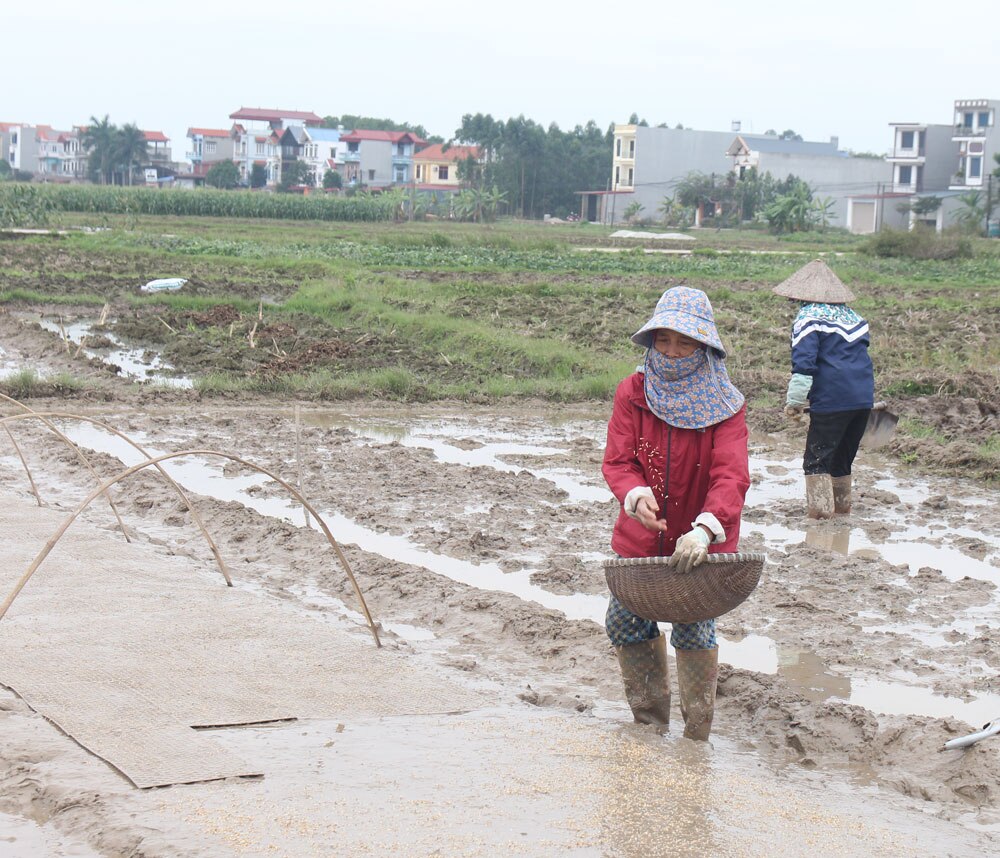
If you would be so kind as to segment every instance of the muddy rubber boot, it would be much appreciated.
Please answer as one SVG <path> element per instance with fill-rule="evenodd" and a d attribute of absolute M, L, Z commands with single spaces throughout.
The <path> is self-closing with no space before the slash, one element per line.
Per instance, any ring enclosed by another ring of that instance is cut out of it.
<path fill-rule="evenodd" d="M 718 647 L 704 650 L 676 650 L 677 672 L 681 712 L 685 722 L 684 737 L 695 740 L 707 741 L 710 734 L 714 713 L 718 673 Z"/>
<path fill-rule="evenodd" d="M 805 475 L 807 510 L 807 516 L 812 519 L 824 519 L 831 518 L 834 513 L 834 498 L 831 477 L 827 474 Z"/>
<path fill-rule="evenodd" d="M 845 515 L 850 513 L 852 504 L 852 475 L 831 478 L 833 497 L 833 505 L 834 513 Z"/>
<path fill-rule="evenodd" d="M 655 726 L 659 732 L 666 732 L 669 724 L 670 698 L 668 667 L 665 636 L 661 635 L 653 639 L 615 648 L 622 673 L 625 695 L 636 722 Z"/>

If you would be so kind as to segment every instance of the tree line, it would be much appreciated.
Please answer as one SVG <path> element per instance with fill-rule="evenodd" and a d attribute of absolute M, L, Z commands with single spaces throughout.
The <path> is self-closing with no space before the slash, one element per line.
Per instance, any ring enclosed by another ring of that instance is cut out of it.
<path fill-rule="evenodd" d="M 540 218 L 547 213 L 561 218 L 579 211 L 579 191 L 605 189 L 611 177 L 611 148 L 613 141 L 613 124 L 604 132 L 592 121 L 564 132 L 554 122 L 546 128 L 522 115 L 505 121 L 495 119 L 489 114 L 465 114 L 454 138 L 465 144 L 478 146 L 481 154 L 479 161 L 460 165 L 459 175 L 475 190 L 490 191 L 506 201 L 510 213 L 525 218 Z"/>

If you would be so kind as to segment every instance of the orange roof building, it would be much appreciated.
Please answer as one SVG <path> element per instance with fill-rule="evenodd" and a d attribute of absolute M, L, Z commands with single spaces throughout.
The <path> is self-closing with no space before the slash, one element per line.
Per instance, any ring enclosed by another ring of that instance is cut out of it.
<path fill-rule="evenodd" d="M 459 164 L 471 158 L 477 161 L 481 158 L 480 148 L 473 146 L 432 144 L 413 156 L 415 179 L 418 189 L 433 191 L 458 191 L 462 185 L 457 172 Z"/>

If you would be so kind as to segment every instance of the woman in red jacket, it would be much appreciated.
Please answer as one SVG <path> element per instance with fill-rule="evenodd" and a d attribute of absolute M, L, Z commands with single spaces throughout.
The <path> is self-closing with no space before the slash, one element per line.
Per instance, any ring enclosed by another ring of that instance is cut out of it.
<path fill-rule="evenodd" d="M 744 397 L 730 382 L 723 363 L 726 354 L 715 325 L 712 307 L 704 291 L 676 286 L 662 295 L 651 318 L 631 339 L 646 349 L 644 365 L 618 385 L 609 426 L 602 474 L 622 506 L 612 535 L 612 548 L 621 557 L 670 556 L 669 564 L 687 573 L 705 561 L 708 553 L 737 551 L 741 512 L 750 482 Z M 611 596 L 606 622 L 607 631 L 618 655 L 627 699 L 636 721 L 666 729 L 669 721 L 670 693 L 665 641 L 655 622 L 635 616 Z M 671 643 L 675 650 L 685 737 L 707 740 L 714 713 L 718 658 L 714 619 L 695 623 L 672 625 Z"/>

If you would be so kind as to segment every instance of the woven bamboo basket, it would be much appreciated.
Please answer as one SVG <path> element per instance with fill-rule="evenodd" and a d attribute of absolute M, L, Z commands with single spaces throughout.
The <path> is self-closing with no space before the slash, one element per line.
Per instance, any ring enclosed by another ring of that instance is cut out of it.
<path fill-rule="evenodd" d="M 666 564 L 669 557 L 617 558 L 604 561 L 605 574 L 610 591 L 628 610 L 642 618 L 659 622 L 690 623 L 718 617 L 732 610 L 746 599 L 758 585 L 765 559 L 764 553 L 746 553 L 710 554 L 706 562 L 687 573 L 681 573 Z"/>

